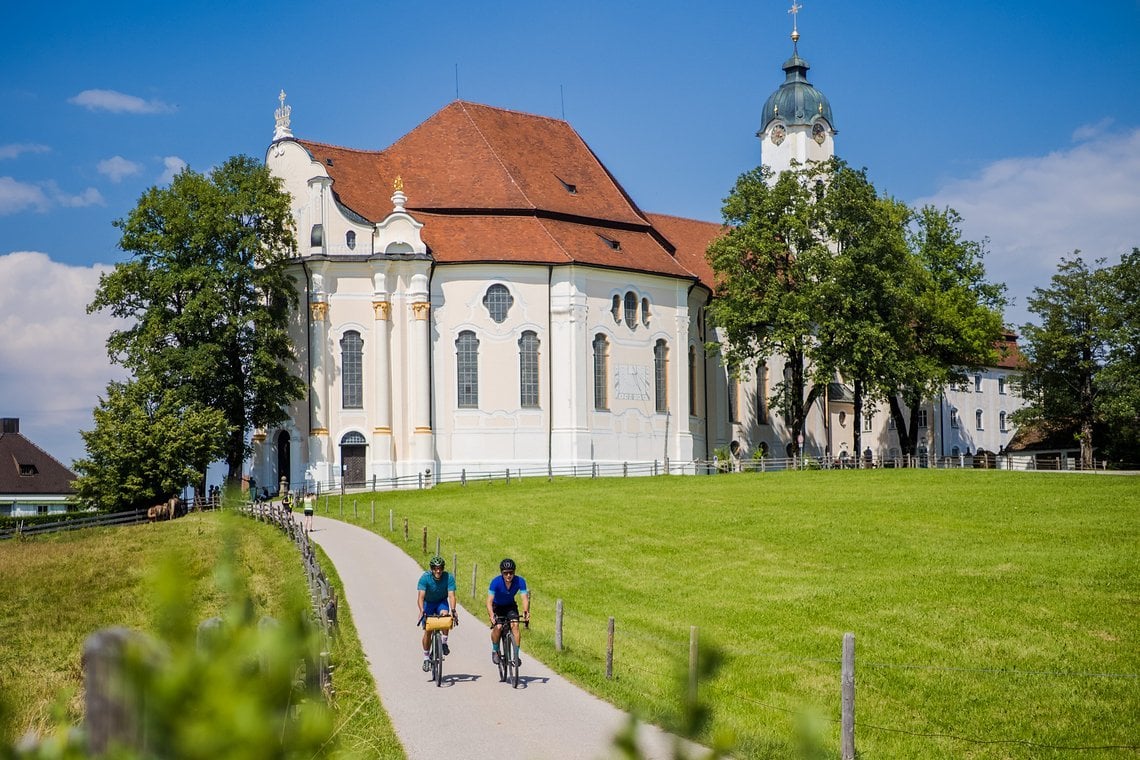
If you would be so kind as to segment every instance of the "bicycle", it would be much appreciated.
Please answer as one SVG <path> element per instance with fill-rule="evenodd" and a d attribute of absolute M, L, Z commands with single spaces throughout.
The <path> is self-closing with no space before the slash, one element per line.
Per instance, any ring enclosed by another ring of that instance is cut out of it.
<path fill-rule="evenodd" d="M 442 616 L 438 615 L 430 616 L 424 614 L 419 620 L 417 627 L 424 626 L 426 620 L 426 628 L 431 634 L 429 648 L 429 661 L 431 676 L 437 687 L 442 685 L 444 655 L 443 650 L 443 633 L 450 630 L 454 625 L 458 625 L 458 619 L 452 615 Z"/>
<path fill-rule="evenodd" d="M 510 618 L 506 616 L 495 616 L 495 623 L 501 627 L 499 658 L 499 667 L 500 682 L 511 682 L 513 688 L 517 688 L 519 680 L 519 668 L 521 664 L 514 636 Z M 529 629 L 529 620 L 520 620 L 525 627 Z"/>

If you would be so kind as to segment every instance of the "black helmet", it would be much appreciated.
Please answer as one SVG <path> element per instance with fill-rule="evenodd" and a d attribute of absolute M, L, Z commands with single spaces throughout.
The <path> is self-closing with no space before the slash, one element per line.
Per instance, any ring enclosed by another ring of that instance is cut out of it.
<path fill-rule="evenodd" d="M 516 568 L 515 560 L 508 558 L 504 558 L 500 563 L 500 572 L 509 571 L 514 572 Z"/>
<path fill-rule="evenodd" d="M 442 556 L 437 554 L 431 557 L 429 564 L 430 568 L 438 567 L 442 568 L 445 567 L 445 561 Z"/>

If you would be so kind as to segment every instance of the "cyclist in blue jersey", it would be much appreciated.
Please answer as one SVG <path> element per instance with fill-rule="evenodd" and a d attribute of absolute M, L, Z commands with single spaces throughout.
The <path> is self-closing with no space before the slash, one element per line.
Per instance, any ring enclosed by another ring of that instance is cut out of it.
<path fill-rule="evenodd" d="M 429 634 L 426 628 L 426 616 L 442 615 L 452 617 L 454 622 L 458 622 L 457 609 L 455 594 L 456 587 L 454 577 L 445 570 L 445 560 L 441 555 L 434 555 L 429 562 L 429 571 L 422 574 L 417 587 L 417 614 L 425 628 L 422 636 L 423 668 L 425 672 L 430 670 Z M 449 655 L 448 634 L 444 631 L 442 638 L 444 656 Z"/>
<path fill-rule="evenodd" d="M 521 596 L 522 602 L 522 620 L 529 621 L 530 598 L 525 579 L 516 574 L 516 565 L 513 559 L 507 558 L 500 562 L 500 575 L 493 578 L 489 586 L 486 606 L 491 626 L 492 661 L 497 665 L 499 661 L 499 643 L 501 635 L 501 625 L 497 624 L 496 618 L 505 617 L 510 621 L 512 632 L 517 648 L 521 651 L 521 641 L 519 627 L 519 607 L 516 597 Z"/>

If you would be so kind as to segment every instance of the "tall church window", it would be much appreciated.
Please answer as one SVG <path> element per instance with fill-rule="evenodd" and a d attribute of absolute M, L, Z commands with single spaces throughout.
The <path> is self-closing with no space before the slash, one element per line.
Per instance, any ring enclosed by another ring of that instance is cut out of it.
<path fill-rule="evenodd" d="M 738 407 L 739 393 L 739 383 L 738 379 L 729 374 L 727 378 L 729 422 L 736 423 L 740 420 Z"/>
<path fill-rule="evenodd" d="M 641 323 L 648 328 L 650 316 L 650 304 L 648 298 L 644 297 L 641 301 L 641 307 L 642 311 L 641 318 Z"/>
<path fill-rule="evenodd" d="M 689 412 L 690 416 L 697 416 L 697 371 L 696 350 L 695 346 L 690 345 L 688 355 L 688 396 Z"/>
<path fill-rule="evenodd" d="M 608 400 L 607 385 L 609 373 L 608 368 L 608 342 L 605 336 L 600 333 L 595 336 L 593 343 L 594 359 L 594 407 L 598 410 L 608 410 Z"/>
<path fill-rule="evenodd" d="M 519 340 L 520 405 L 525 408 L 539 407 L 539 341 L 534 331 L 524 331 Z"/>
<path fill-rule="evenodd" d="M 456 342 L 457 356 L 457 385 L 458 391 L 457 404 L 459 408 L 478 408 L 478 339 L 473 331 L 461 331 Z"/>
<path fill-rule="evenodd" d="M 665 339 L 658 339 L 654 347 L 654 368 L 655 384 L 656 412 L 663 413 L 668 411 L 667 382 L 668 347 Z"/>
<path fill-rule="evenodd" d="M 351 409 L 363 408 L 362 357 L 363 342 L 360 333 L 356 331 L 346 331 L 340 342 L 341 350 L 342 394 L 342 408 Z"/>
<path fill-rule="evenodd" d="M 507 287 L 501 284 L 494 284 L 489 287 L 483 299 L 483 303 L 493 321 L 499 324 L 505 321 L 514 300 Z"/>
<path fill-rule="evenodd" d="M 768 424 L 768 400 L 767 396 L 768 376 L 768 368 L 766 363 L 762 362 L 757 366 L 756 375 L 756 396 L 757 424 Z"/>
<path fill-rule="evenodd" d="M 637 308 L 638 302 L 636 294 L 630 291 L 625 294 L 624 307 L 624 319 L 627 326 L 632 329 L 636 326 L 637 316 Z"/>
<path fill-rule="evenodd" d="M 612 299 L 611 313 L 615 324 L 620 323 L 621 319 L 621 305 L 622 301 L 621 296 L 615 294 Z"/>

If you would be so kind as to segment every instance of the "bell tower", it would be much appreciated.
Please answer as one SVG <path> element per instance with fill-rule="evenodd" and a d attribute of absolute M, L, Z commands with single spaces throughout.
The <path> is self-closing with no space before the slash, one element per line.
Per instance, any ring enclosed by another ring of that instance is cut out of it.
<path fill-rule="evenodd" d="M 790 168 L 793 160 L 803 164 L 812 161 L 824 161 L 834 156 L 834 137 L 836 132 L 830 104 L 825 95 L 809 83 L 807 76 L 810 65 L 798 55 L 798 13 L 803 8 L 794 1 L 788 13 L 793 16 L 793 30 L 791 34 L 793 54 L 783 65 L 786 80 L 767 99 L 762 110 L 761 127 L 757 134 L 761 141 L 761 162 L 769 167 L 777 174 Z"/>

